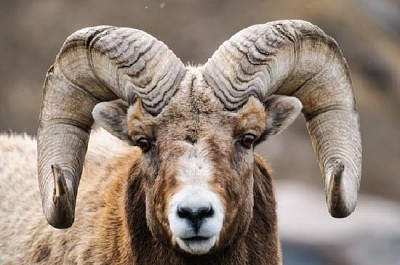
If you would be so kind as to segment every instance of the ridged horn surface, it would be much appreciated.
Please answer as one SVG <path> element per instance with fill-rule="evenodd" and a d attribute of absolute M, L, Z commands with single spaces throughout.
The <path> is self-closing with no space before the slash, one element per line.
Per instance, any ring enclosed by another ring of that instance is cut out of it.
<path fill-rule="evenodd" d="M 119 98 L 132 103 L 136 97 L 140 97 L 144 107 L 148 112 L 154 115 L 158 114 L 176 92 L 180 81 L 185 73 L 185 68 L 180 60 L 169 50 L 167 46 L 153 37 L 139 30 L 106 26 L 81 29 L 68 37 L 61 49 L 54 64 L 47 73 L 38 130 L 38 164 L 39 182 L 43 211 L 49 224 L 57 228 L 69 228 L 74 221 L 76 198 L 90 131 L 93 121 L 91 113 L 97 102 L 113 100 Z"/>
<path fill-rule="evenodd" d="M 249 96 L 254 96 L 263 101 L 272 94 L 290 95 L 299 98 L 303 105 L 303 110 L 312 144 L 317 155 L 319 164 L 324 177 L 328 209 L 333 217 L 346 217 L 355 209 L 361 176 L 361 140 L 359 128 L 359 121 L 354 99 L 351 81 L 347 64 L 336 42 L 317 27 L 305 21 L 291 20 L 286 20 L 252 26 L 239 32 L 230 39 L 224 42 L 204 66 L 203 73 L 208 84 L 214 89 L 215 93 L 227 110 L 235 111 L 246 103 Z"/>

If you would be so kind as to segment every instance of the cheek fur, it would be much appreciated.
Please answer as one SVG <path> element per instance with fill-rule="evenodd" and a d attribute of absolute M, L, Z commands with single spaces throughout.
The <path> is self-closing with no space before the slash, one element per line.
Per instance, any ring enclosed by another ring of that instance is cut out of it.
<path fill-rule="evenodd" d="M 147 205 L 148 223 L 149 227 L 160 241 L 168 242 L 171 237 L 171 233 L 169 224 L 168 219 L 168 206 L 172 196 L 176 193 L 179 188 L 179 183 L 172 177 L 165 176 L 160 175 L 154 182 L 153 188 L 149 189 L 146 197 L 147 201 Z"/>
<path fill-rule="evenodd" d="M 223 198 L 222 200 L 225 208 L 227 209 L 222 232 L 221 233 L 221 240 L 222 244 L 229 244 L 234 240 L 247 231 L 250 222 L 252 217 L 253 209 L 253 187 L 254 183 L 253 172 L 253 156 L 245 158 L 243 156 L 240 162 L 236 161 L 231 163 L 236 163 L 236 168 L 232 166 L 233 167 L 228 168 L 220 166 L 218 170 L 211 185 L 212 189 Z M 223 163 L 219 163 L 219 165 L 224 165 Z"/>

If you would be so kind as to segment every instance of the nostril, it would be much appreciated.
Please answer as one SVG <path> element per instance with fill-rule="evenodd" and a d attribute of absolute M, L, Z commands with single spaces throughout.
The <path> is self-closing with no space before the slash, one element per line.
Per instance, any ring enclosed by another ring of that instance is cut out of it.
<path fill-rule="evenodd" d="M 214 215 L 214 211 L 212 207 L 210 206 L 208 207 L 200 207 L 197 211 L 197 215 L 198 213 L 199 218 L 203 218 L 212 217 Z"/>
<path fill-rule="evenodd" d="M 193 212 L 191 208 L 187 207 L 178 207 L 177 213 L 180 218 L 184 218 L 191 219 L 193 218 Z"/>

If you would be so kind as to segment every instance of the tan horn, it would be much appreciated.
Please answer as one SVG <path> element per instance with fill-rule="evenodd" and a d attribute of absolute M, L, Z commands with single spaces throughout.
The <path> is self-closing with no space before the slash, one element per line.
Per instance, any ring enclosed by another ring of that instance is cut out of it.
<path fill-rule="evenodd" d="M 185 73 L 185 68 L 180 60 L 170 51 L 166 45 L 153 37 L 139 30 L 106 26 L 81 29 L 68 37 L 61 49 L 53 66 L 48 72 L 44 86 L 44 93 L 38 131 L 38 162 L 39 182 L 43 211 L 49 224 L 57 228 L 69 228 L 74 221 L 76 198 L 91 127 L 93 123 L 92 112 L 95 105 L 100 102 L 113 100 L 119 98 L 132 103 L 136 97 L 140 97 L 144 107 L 148 112 L 154 115 L 158 114 L 176 92 L 180 81 Z"/>
<path fill-rule="evenodd" d="M 239 32 L 229 40 L 223 43 L 204 67 L 203 72 L 207 82 L 214 90 L 216 95 L 224 105 L 227 110 L 237 110 L 246 103 L 248 98 L 253 95 L 263 101 L 272 94 L 288 95 L 297 97 L 303 104 L 303 113 L 305 117 L 310 137 L 325 181 L 326 195 L 329 212 L 335 217 L 345 217 L 354 211 L 356 205 L 361 176 L 361 140 L 359 126 L 359 120 L 356 108 L 348 66 L 336 42 L 317 27 L 307 22 L 295 20 L 284 20 L 250 27 Z"/>

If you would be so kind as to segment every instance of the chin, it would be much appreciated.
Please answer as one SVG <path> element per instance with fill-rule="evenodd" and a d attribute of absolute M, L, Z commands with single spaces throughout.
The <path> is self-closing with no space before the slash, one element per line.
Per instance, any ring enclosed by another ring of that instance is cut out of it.
<path fill-rule="evenodd" d="M 175 239 L 178 246 L 181 250 L 189 254 L 194 255 L 204 255 L 209 253 L 211 249 L 215 246 L 217 241 L 217 236 L 212 236 L 214 237 L 207 238 L 199 237 L 195 237 L 186 239 L 178 238 Z"/>

